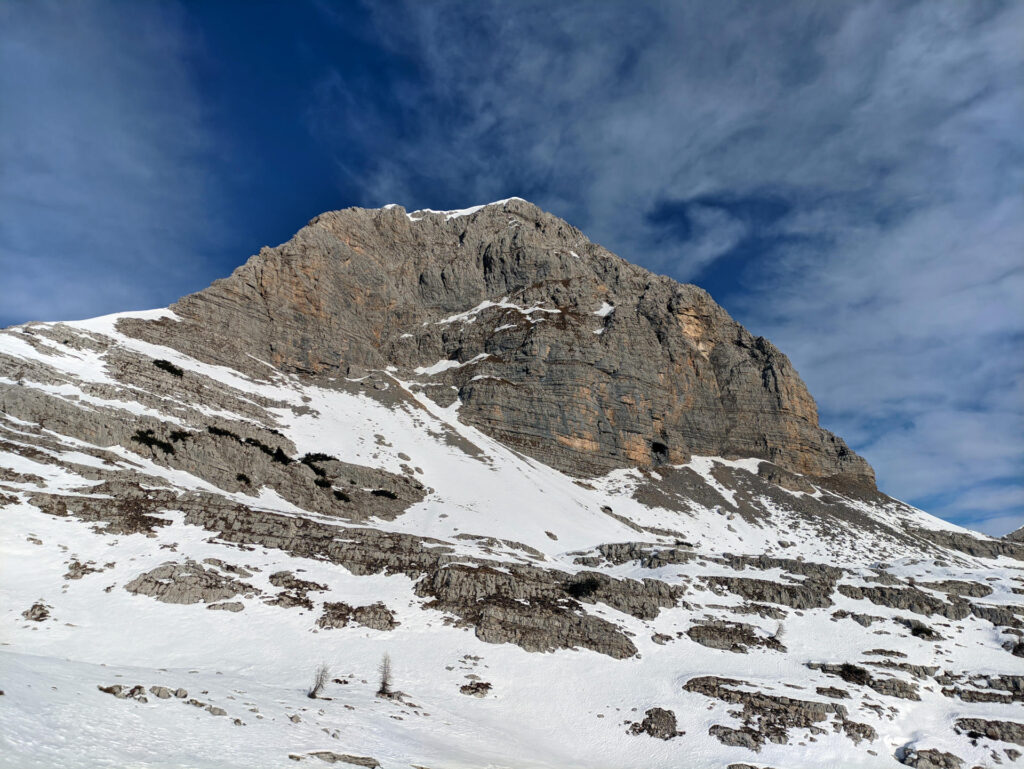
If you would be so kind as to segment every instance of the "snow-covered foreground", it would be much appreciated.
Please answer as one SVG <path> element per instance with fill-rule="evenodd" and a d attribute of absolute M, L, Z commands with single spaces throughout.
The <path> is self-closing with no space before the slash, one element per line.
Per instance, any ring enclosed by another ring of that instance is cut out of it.
<path fill-rule="evenodd" d="M 323 599 L 362 603 L 380 599 L 394 609 L 401 625 L 390 632 L 362 629 L 316 630 L 309 612 L 265 606 L 254 600 L 238 613 L 169 605 L 115 589 L 138 573 L 167 559 L 166 544 L 193 558 L 225 557 L 224 548 L 204 541 L 206 533 L 193 527 L 167 527 L 155 541 L 141 535 L 113 538 L 88 533 L 75 521 L 48 517 L 24 506 L 5 509 L 2 592 L 5 607 L 2 716 L 5 766 L 160 766 L 175 767 L 280 766 L 285 755 L 324 750 L 375 757 L 382 765 L 570 767 L 721 766 L 724 760 L 742 761 L 750 752 L 709 742 L 664 742 L 628 735 L 626 725 L 654 705 L 674 709 L 686 734 L 703 735 L 712 724 L 730 720 L 723 702 L 712 705 L 680 688 L 689 678 L 712 672 L 799 697 L 810 694 L 823 677 L 803 667 L 803 661 L 840 662 L 859 659 L 871 641 L 905 654 L 917 664 L 970 670 L 983 675 L 1008 672 L 1005 652 L 992 645 L 993 628 L 972 622 L 953 649 L 939 651 L 924 641 L 887 634 L 884 639 L 842 631 L 821 612 L 786 621 L 787 655 L 762 650 L 743 655 L 707 648 L 686 639 L 662 647 L 648 640 L 652 630 L 669 636 L 689 625 L 693 612 L 667 611 L 650 626 L 620 613 L 614 618 L 636 633 L 641 657 L 623 661 L 586 651 L 526 652 L 514 646 L 481 643 L 469 630 L 446 627 L 439 614 L 416 607 L 406 576 L 355 577 L 336 566 L 260 550 L 231 554 L 237 564 L 261 569 L 260 575 L 286 568 L 332 587 Z M 930 747 L 960 748 L 952 733 L 945 746 L 938 738 L 962 709 L 934 689 L 894 720 L 871 719 L 889 750 L 926 735 Z M 769 744 L 757 758 L 768 765 L 885 766 L 892 759 L 853 750 L 845 735 L 828 734 L 806 752 Z M 226 710 L 220 718 L 181 699 L 118 700 L 96 687 L 117 684 L 185 688 L 191 697 Z M 384 652 L 394 660 L 396 686 L 409 696 L 404 703 L 376 698 L 377 666 Z M 347 684 L 329 684 L 322 701 L 305 695 L 320 662 Z M 117 565 L 79 580 L 63 581 L 61 576 L 72 559 Z M 33 598 L 42 598 L 57 621 L 37 624 L 20 619 L 18 609 Z M 483 700 L 458 693 L 472 674 L 494 686 Z M 973 705 L 973 716 L 998 718 L 1003 707 Z M 939 569 L 927 576 L 946 577 L 951 571 Z M 848 598 L 839 608 L 857 609 Z"/>
<path fill-rule="evenodd" d="M 849 499 L 817 489 L 759 496 L 758 461 L 695 457 L 686 465 L 650 471 L 622 470 L 583 483 L 515 452 L 458 419 L 458 403 L 442 408 L 416 383 L 382 371 L 370 382 L 304 383 L 276 372 L 259 381 L 120 334 L 114 317 L 74 324 L 37 324 L 0 333 L 0 383 L 8 386 L 0 417 L 0 765 L 12 767 L 256 767 L 370 759 L 385 767 L 724 767 L 732 762 L 781 767 L 893 767 L 907 747 L 951 752 L 973 767 L 1013 764 L 1013 741 L 972 738 L 954 728 L 958 718 L 1021 722 L 1020 688 L 1009 701 L 992 681 L 1023 681 L 1024 662 L 1006 649 L 1021 633 L 964 609 L 966 616 L 875 603 L 841 588 L 916 590 L 943 607 L 957 602 L 935 584 L 951 580 L 976 585 L 975 603 L 1021 615 L 1022 561 L 943 549 L 907 532 L 965 533 L 903 504 Z M 146 417 L 201 434 L 205 422 L 271 428 L 294 446 L 294 457 L 312 453 L 421 482 L 426 493 L 398 514 L 358 521 L 359 527 L 431 540 L 423 549 L 447 547 L 455 564 L 506 574 L 523 565 L 555 576 L 597 571 L 624 584 L 663 585 L 677 597 L 646 615 L 581 595 L 571 611 L 605 620 L 635 646 L 636 653 L 620 659 L 583 647 L 530 652 L 515 643 L 486 643 L 482 623 L 433 606 L 411 571 L 393 568 L 358 574 L 335 559 L 226 538 L 170 505 L 155 514 L 168 524 L 135 533 L 112 531 L 103 517 L 104 483 L 139 477 L 143 489 L 207 495 L 258 513 L 336 526 L 346 521 L 322 509 L 305 509 L 284 482 L 227 489 L 200 466 L 129 440 L 85 440 L 95 423 L 133 422 Z M 754 749 L 712 736 L 716 727 L 767 726 L 738 702 L 685 688 L 704 675 L 731 680 L 729 690 L 841 705 L 847 713 L 784 728 L 782 741 L 764 740 Z M 181 605 L 130 591 L 125 586 L 163 564 L 190 561 L 246 587 L 226 603 L 215 598 Z M 217 397 L 217 402 L 186 402 L 155 379 L 131 381 L 115 367 L 115 355 L 167 361 Z M 744 595 L 735 578 L 810 589 L 819 583 L 800 564 L 842 568 L 817 606 Z M 383 603 L 397 624 L 389 631 L 354 623 L 322 628 L 317 621 L 331 602 L 360 607 Z M 702 495 L 678 505 L 653 503 L 644 490 L 664 488 L 684 473 L 702 485 Z M 310 605 L 271 605 L 282 571 L 325 588 L 309 592 Z M 679 735 L 664 740 L 632 729 L 652 707 L 673 711 Z M 60 419 L 34 418 L 26 392 L 84 413 L 87 429 Z M 842 509 L 830 538 L 800 504 L 823 498 Z M 657 561 L 613 556 L 599 546 L 626 542 L 679 555 Z M 694 628 L 744 625 L 747 642 L 695 641 Z M 99 520 L 53 513 L 53 497 L 89 498 Z M 820 668 L 847 663 L 904 686 L 876 687 Z M 385 653 L 393 660 L 396 698 L 377 698 L 379 662 Z M 329 665 L 332 679 L 318 700 L 306 696 L 317 666 Z M 872 735 L 854 740 L 839 727 L 843 719 L 869 727 Z M 98 687 L 144 687 L 145 694 L 120 698 Z M 942 691 L 950 688 L 1000 695 L 986 702 Z M 908 618 L 926 624 L 932 635 L 911 631 Z M 462 690 L 486 682 L 480 697 Z M 149 687 L 167 687 L 172 696 L 161 698 Z M 767 555 L 760 565 L 735 559 Z"/>

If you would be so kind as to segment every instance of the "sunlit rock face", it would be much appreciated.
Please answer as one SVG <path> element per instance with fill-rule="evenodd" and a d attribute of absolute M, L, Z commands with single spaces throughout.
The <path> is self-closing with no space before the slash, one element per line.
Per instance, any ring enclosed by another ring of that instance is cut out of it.
<path fill-rule="evenodd" d="M 264 249 L 224 280 L 172 306 L 182 322 L 123 322 L 124 332 L 248 371 L 262 360 L 282 369 L 315 376 L 349 375 L 373 368 L 396 367 L 405 378 L 423 380 L 441 400 L 460 399 L 463 419 L 515 448 L 574 475 L 596 475 L 618 467 L 645 467 L 684 461 L 690 454 L 763 458 L 802 474 L 873 487 L 873 471 L 842 440 L 819 427 L 816 405 L 787 358 L 766 339 L 753 337 L 699 288 L 649 273 L 589 241 L 579 230 L 523 200 L 513 199 L 463 213 L 407 212 L 398 206 L 375 210 L 353 208 L 319 215 L 283 246 Z"/>

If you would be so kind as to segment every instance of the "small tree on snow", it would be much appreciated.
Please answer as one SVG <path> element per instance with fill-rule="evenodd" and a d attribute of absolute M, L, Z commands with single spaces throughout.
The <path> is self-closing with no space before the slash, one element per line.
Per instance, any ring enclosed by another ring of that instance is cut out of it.
<path fill-rule="evenodd" d="M 377 692 L 377 696 L 382 697 L 390 697 L 392 694 L 391 688 L 392 684 L 392 665 L 390 655 L 385 653 L 382 658 L 378 668 L 380 676 L 380 684 Z"/>
<path fill-rule="evenodd" d="M 327 664 L 323 663 L 316 669 L 314 681 L 306 695 L 311 699 L 317 699 L 322 692 L 330 678 L 330 670 Z"/>

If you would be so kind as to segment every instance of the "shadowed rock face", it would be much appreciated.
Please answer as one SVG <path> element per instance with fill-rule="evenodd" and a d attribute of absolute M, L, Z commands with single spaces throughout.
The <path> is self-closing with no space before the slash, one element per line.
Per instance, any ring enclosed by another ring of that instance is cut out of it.
<path fill-rule="evenodd" d="M 592 243 L 574 227 L 522 200 L 514 199 L 461 216 L 422 212 L 410 216 L 400 207 L 372 210 L 354 208 L 319 215 L 283 246 L 264 249 L 231 275 L 171 307 L 182 320 L 122 320 L 119 330 L 147 340 L 173 346 L 194 357 L 261 374 L 259 359 L 307 377 L 351 375 L 395 365 L 403 379 L 421 379 L 430 391 L 459 394 L 461 418 L 509 445 L 578 477 L 602 473 L 614 468 L 685 462 L 689 454 L 766 458 L 782 468 L 818 478 L 834 477 L 873 490 L 873 470 L 837 437 L 819 427 L 815 403 L 788 359 L 764 338 L 751 336 L 701 289 L 652 274 Z M 414 372 L 450 360 L 449 367 L 430 375 Z"/>

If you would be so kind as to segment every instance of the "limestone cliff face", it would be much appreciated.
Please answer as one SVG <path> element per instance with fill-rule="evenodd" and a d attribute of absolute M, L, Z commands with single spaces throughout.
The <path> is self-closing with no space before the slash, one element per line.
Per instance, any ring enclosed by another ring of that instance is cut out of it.
<path fill-rule="evenodd" d="M 514 199 L 462 215 L 353 208 L 319 215 L 283 246 L 264 249 L 231 275 L 171 307 L 182 321 L 122 321 L 121 331 L 176 348 L 201 359 L 259 373 L 261 360 L 306 377 L 358 376 L 370 369 L 396 368 L 394 376 L 420 382 L 426 392 L 441 402 L 461 401 L 460 417 L 513 447 L 571 474 L 585 477 L 621 467 L 683 462 L 691 454 L 765 458 L 790 471 L 874 488 L 873 470 L 837 437 L 819 427 L 815 403 L 787 358 L 766 339 L 750 335 L 701 289 L 644 271 L 591 242 L 579 230 L 525 201 Z"/>

